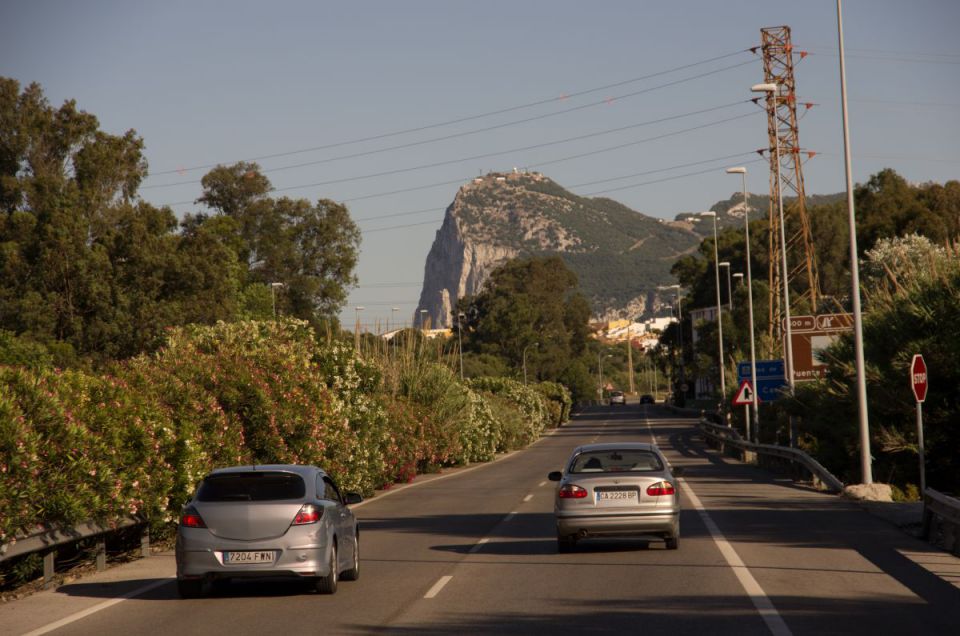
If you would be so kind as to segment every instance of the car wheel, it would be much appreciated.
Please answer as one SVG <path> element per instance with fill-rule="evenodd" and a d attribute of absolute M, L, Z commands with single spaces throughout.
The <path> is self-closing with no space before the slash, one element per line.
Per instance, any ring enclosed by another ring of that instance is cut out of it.
<path fill-rule="evenodd" d="M 347 581 L 354 581 L 358 580 L 360 574 L 359 555 L 359 537 L 356 538 L 355 544 L 354 557 L 352 567 L 341 574 L 341 579 Z"/>
<path fill-rule="evenodd" d="M 575 548 L 576 542 L 576 538 L 571 535 L 558 535 L 557 539 L 558 545 L 558 553 L 569 553 Z"/>
<path fill-rule="evenodd" d="M 198 598 L 202 595 L 203 587 L 203 579 L 177 579 L 177 590 L 180 597 L 184 599 Z"/>
<path fill-rule="evenodd" d="M 318 577 L 316 581 L 316 588 L 319 593 L 324 594 L 333 594 L 337 592 L 338 578 L 337 551 L 337 546 L 335 542 L 331 547 L 330 554 L 329 574 L 325 576 Z"/>
<path fill-rule="evenodd" d="M 679 536 L 672 537 L 668 537 L 665 541 L 665 545 L 666 549 L 670 550 L 674 550 L 678 549 L 679 545 Z"/>

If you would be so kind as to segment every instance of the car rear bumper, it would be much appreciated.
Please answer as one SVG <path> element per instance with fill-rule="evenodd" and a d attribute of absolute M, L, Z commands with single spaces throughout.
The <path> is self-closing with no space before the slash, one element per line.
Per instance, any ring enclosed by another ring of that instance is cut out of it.
<path fill-rule="evenodd" d="M 185 539 L 181 534 L 177 537 L 176 554 L 177 578 L 205 578 L 209 579 L 241 577 L 296 576 L 327 576 L 330 562 L 327 545 L 312 543 L 301 545 L 258 544 L 232 541 L 213 542 L 206 537 L 198 540 Z M 224 564 L 223 554 L 228 551 L 274 551 L 277 558 L 271 563 Z"/>
<path fill-rule="evenodd" d="M 599 514 L 583 515 L 557 514 L 556 519 L 558 534 L 566 536 L 570 535 L 589 536 L 627 536 L 650 535 L 676 537 L 679 533 L 679 511 L 642 514 Z"/>

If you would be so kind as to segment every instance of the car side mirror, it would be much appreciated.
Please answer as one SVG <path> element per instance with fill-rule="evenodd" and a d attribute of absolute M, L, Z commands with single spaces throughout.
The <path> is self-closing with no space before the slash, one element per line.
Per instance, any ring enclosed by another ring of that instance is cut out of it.
<path fill-rule="evenodd" d="M 558 482 L 562 480 L 562 471 L 553 471 L 548 474 L 548 478 L 550 481 L 554 481 Z"/>
<path fill-rule="evenodd" d="M 344 496 L 346 506 L 349 505 L 361 503 L 364 500 L 360 494 L 353 492 L 347 492 Z"/>
<path fill-rule="evenodd" d="M 685 471 L 684 472 L 684 467 L 680 466 L 675 467 L 671 466 L 671 472 L 673 476 L 678 477 L 682 477 Z"/>

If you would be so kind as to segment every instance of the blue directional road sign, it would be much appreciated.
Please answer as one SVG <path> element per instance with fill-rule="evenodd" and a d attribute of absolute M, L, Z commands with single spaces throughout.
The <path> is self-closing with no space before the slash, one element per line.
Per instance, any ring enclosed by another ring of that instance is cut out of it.
<path fill-rule="evenodd" d="M 757 386 L 757 397 L 762 402 L 775 400 L 781 396 L 781 392 L 786 385 L 784 360 L 756 360 Z M 738 368 L 738 381 L 751 380 L 751 366 L 750 361 L 739 361 Z"/>

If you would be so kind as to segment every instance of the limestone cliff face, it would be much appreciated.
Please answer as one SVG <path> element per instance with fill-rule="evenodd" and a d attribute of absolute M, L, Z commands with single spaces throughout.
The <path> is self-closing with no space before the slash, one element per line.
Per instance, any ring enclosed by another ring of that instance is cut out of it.
<path fill-rule="evenodd" d="M 416 326 L 425 326 L 420 318 L 425 316 L 432 328 L 451 327 L 455 322 L 455 309 L 458 298 L 479 293 L 493 270 L 510 259 L 528 256 L 559 255 L 578 276 L 581 290 L 593 304 L 595 316 L 636 318 L 652 310 L 651 301 L 657 285 L 674 282 L 668 270 L 677 257 L 698 245 L 700 237 L 693 229 L 678 227 L 641 214 L 609 199 L 589 199 L 573 194 L 539 173 L 489 173 L 462 186 L 448 209 L 426 260 L 423 287 L 413 321 Z"/>
<path fill-rule="evenodd" d="M 420 310 L 426 309 L 430 327 L 439 328 L 452 326 L 454 309 L 458 298 L 477 293 L 493 269 L 518 255 L 518 251 L 508 246 L 480 243 L 464 238 L 460 229 L 460 221 L 454 212 L 456 205 L 450 205 L 426 260 L 423 285 L 417 310 L 414 317 L 414 324 L 420 326 Z"/>

